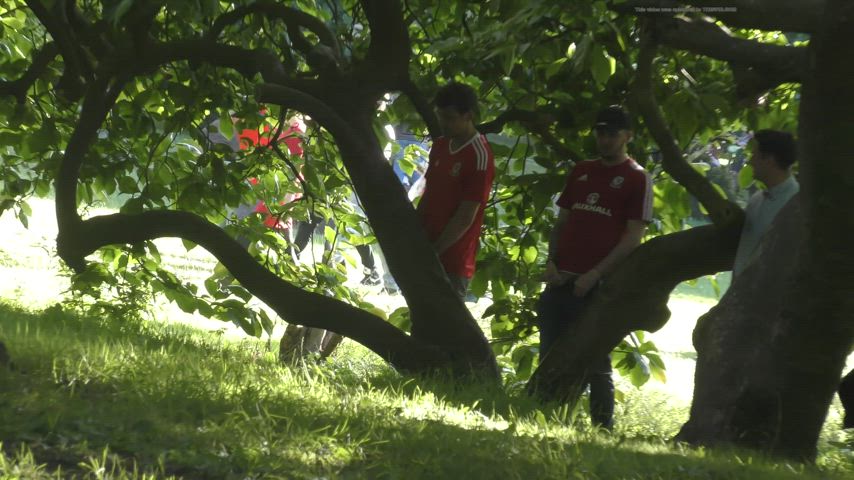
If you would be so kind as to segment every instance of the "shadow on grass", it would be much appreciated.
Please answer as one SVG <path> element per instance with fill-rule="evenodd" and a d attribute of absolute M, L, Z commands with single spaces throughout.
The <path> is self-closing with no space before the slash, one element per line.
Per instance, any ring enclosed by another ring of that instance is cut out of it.
<path fill-rule="evenodd" d="M 522 418 L 542 407 L 494 387 L 448 385 L 441 377 L 405 379 L 386 367 L 370 377 L 348 372 L 345 363 L 287 368 L 276 365 L 272 355 L 259 356 L 216 339 L 206 343 L 190 333 L 176 339 L 156 328 L 83 319 L 55 309 L 39 314 L 0 304 L 0 336 L 16 351 L 24 372 L 0 372 L 0 436 L 9 452 L 28 444 L 39 461 L 74 471 L 87 456 L 100 454 L 106 446 L 129 465 L 135 462 L 144 470 L 195 478 L 463 478 L 809 478 L 812 470 L 743 460 L 733 455 L 714 455 L 667 445 L 660 440 L 642 441 L 576 431 L 561 422 Z M 472 414 L 475 402 L 504 417 L 502 423 Z"/>

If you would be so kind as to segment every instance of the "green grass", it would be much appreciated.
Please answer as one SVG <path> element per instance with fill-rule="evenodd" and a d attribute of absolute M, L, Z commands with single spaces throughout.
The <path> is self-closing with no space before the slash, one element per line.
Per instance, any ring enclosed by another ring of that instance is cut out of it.
<path fill-rule="evenodd" d="M 176 308 L 153 305 L 149 322 L 80 317 L 53 305 L 67 286 L 55 258 L 48 255 L 56 235 L 51 202 L 36 201 L 29 231 L 7 215 L 0 217 L 0 339 L 8 344 L 17 366 L 15 371 L 0 370 L 0 478 L 64 478 L 524 478 L 665 478 L 844 478 L 854 476 L 854 440 L 839 430 L 839 406 L 833 405 L 823 432 L 817 468 L 779 463 L 745 452 L 693 449 L 668 442 L 688 416 L 694 355 L 690 340 L 694 320 L 717 301 L 709 279 L 678 286 L 669 305 L 673 318 L 663 330 L 651 336 L 666 357 L 668 383 L 651 382 L 639 390 L 617 380 L 625 398 L 617 405 L 617 427 L 613 435 L 592 431 L 583 413 L 576 416 L 557 405 L 540 405 L 522 394 L 519 385 L 503 389 L 480 385 L 460 385 L 439 377 L 416 379 L 399 375 L 365 349 L 349 341 L 329 361 L 289 367 L 278 365 L 267 342 L 240 337 L 230 328 L 224 335 L 183 326 L 177 320 L 216 330 L 226 325 L 180 316 Z M 195 281 L 205 277 L 213 262 L 197 248 L 187 254 L 176 240 L 159 247 L 166 262 L 184 279 Z M 728 274 L 720 274 L 721 291 L 728 285 Z"/>
<path fill-rule="evenodd" d="M 235 341 L 184 326 L 79 317 L 55 307 L 40 312 L 0 302 L 0 334 L 17 364 L 14 371 L 0 370 L 0 436 L 3 440 L 0 462 L 0 478 L 164 478 L 494 478 L 666 479 L 671 478 L 843 478 L 854 471 L 851 460 L 839 448 L 824 444 L 820 468 L 771 462 L 744 452 L 719 452 L 674 445 L 663 440 L 674 433 L 687 412 L 643 391 L 630 391 L 618 414 L 619 425 L 614 435 L 590 431 L 585 418 L 575 418 L 559 406 L 541 407 L 526 397 L 485 386 L 460 386 L 439 378 L 415 379 L 399 375 L 362 348 L 350 343 L 327 362 L 288 367 L 279 365 L 265 342 L 254 340 Z"/>

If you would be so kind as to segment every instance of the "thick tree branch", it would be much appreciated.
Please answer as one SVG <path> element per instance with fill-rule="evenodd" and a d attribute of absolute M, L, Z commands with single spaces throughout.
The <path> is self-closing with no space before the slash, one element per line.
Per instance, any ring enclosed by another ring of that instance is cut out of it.
<path fill-rule="evenodd" d="M 262 0 L 219 16 L 206 36 L 210 40 L 215 40 L 227 26 L 237 22 L 244 17 L 248 15 L 256 14 L 283 21 L 287 28 L 288 34 L 295 49 L 301 52 L 305 55 L 307 63 L 320 74 L 329 73 L 340 76 L 340 64 L 342 60 L 341 48 L 334 33 L 319 19 L 301 10 L 266 0 Z M 302 32 L 300 28 L 305 28 L 317 35 L 321 45 L 313 45 Z"/>
<path fill-rule="evenodd" d="M 204 62 L 216 66 L 232 68 L 248 78 L 260 73 L 265 81 L 296 86 L 302 88 L 307 88 L 313 83 L 309 80 L 298 81 L 287 76 L 283 65 L 272 51 L 265 49 L 249 49 L 228 45 L 205 39 L 190 39 L 164 43 L 153 43 L 147 46 L 140 57 L 129 51 L 123 59 L 136 74 L 146 73 L 170 62 L 184 60 L 200 63 Z"/>
<path fill-rule="evenodd" d="M 55 13 L 50 12 L 44 4 L 37 0 L 26 0 L 26 4 L 37 17 L 53 39 L 64 62 L 63 74 L 56 87 L 64 92 L 71 101 L 79 99 L 85 90 L 84 77 L 92 74 L 92 67 L 87 65 L 85 59 L 73 34 L 70 26 L 65 20 L 64 0 L 58 0 L 54 6 Z"/>
<path fill-rule="evenodd" d="M 409 79 L 409 64 L 411 53 L 411 46 L 406 23 L 403 17 L 402 5 L 399 0 L 361 0 L 370 28 L 370 43 L 368 53 L 364 62 L 357 65 L 353 78 L 364 88 L 370 89 L 367 93 L 368 97 L 373 97 L 398 88 Z"/>
<path fill-rule="evenodd" d="M 724 2 L 717 0 L 629 0 L 611 7 L 613 10 L 634 15 L 652 17 L 693 12 L 715 17 L 733 27 L 774 31 L 815 32 L 819 24 L 827 0 L 728 0 Z"/>
<path fill-rule="evenodd" d="M 734 37 L 717 25 L 706 21 L 662 16 L 653 18 L 647 25 L 651 27 L 656 41 L 676 49 L 685 50 L 739 65 L 748 66 L 761 70 L 764 76 L 770 77 L 768 80 L 776 84 L 801 81 L 807 67 L 807 48 L 791 47 L 763 43 Z"/>
<path fill-rule="evenodd" d="M 503 112 L 497 117 L 491 121 L 480 124 L 476 128 L 482 133 L 500 133 L 506 124 L 512 122 L 517 122 L 528 125 L 548 125 L 557 121 L 557 117 L 553 112 L 543 111 L 531 111 L 512 108 Z"/>
<path fill-rule="evenodd" d="M 740 224 L 726 230 L 710 226 L 700 227 L 652 239 L 638 247 L 605 282 L 582 315 L 557 341 L 528 382 L 528 391 L 544 399 L 565 401 L 574 405 L 582 391 L 581 386 L 590 366 L 597 360 L 610 353 L 626 335 L 635 330 L 657 331 L 668 321 L 670 314 L 667 305 L 670 293 L 680 282 L 731 269 L 739 236 Z"/>
<path fill-rule="evenodd" d="M 247 15 L 258 14 L 271 18 L 282 20 L 286 25 L 295 47 L 306 55 L 314 48 L 299 30 L 301 28 L 306 28 L 316 35 L 321 43 L 332 49 L 337 59 L 341 59 L 341 49 L 335 35 L 323 21 L 301 10 L 265 0 L 261 0 L 226 13 L 217 18 L 207 35 L 209 39 L 216 40 L 226 27 L 239 21 Z"/>
<path fill-rule="evenodd" d="M 367 59 L 367 63 L 374 65 L 383 65 L 392 72 L 407 72 L 411 51 L 410 41 L 407 29 L 407 25 L 403 17 L 402 6 L 399 0 L 361 0 L 371 29 L 371 37 Z"/>
<path fill-rule="evenodd" d="M 77 259 L 72 255 L 66 255 L 65 250 L 75 235 L 75 230 L 81 222 L 77 209 L 77 201 L 76 194 L 80 168 L 100 128 L 122 89 L 126 78 L 114 79 L 102 72 L 88 87 L 78 123 L 67 144 L 55 183 L 56 212 L 58 229 L 57 246 L 58 255 L 63 259 L 70 258 L 72 262 L 66 261 L 71 268 L 76 269 L 84 268 L 82 263 L 73 263 Z"/>
<path fill-rule="evenodd" d="M 0 95 L 12 95 L 17 99 L 18 103 L 24 103 L 28 90 L 46 70 L 51 61 L 55 58 L 59 51 L 54 42 L 47 42 L 33 57 L 33 61 L 29 68 L 19 79 L 11 81 L 0 81 Z"/>
<path fill-rule="evenodd" d="M 262 266 L 241 246 L 219 227 L 191 213 L 171 211 L 151 211 L 135 215 L 117 214 L 94 217 L 81 223 L 67 246 L 64 259 L 69 263 L 80 264 L 85 256 L 104 246 L 114 244 L 131 244 L 163 237 L 178 237 L 194 242 L 212 253 L 244 287 L 272 308 L 286 321 L 310 327 L 330 330 L 355 340 L 374 351 L 397 368 L 411 371 L 440 366 L 446 359 L 438 350 L 423 345 L 379 317 L 330 297 L 305 291 L 284 281 Z"/>
<path fill-rule="evenodd" d="M 632 89 L 635 102 L 647 128 L 661 149 L 662 155 L 662 165 L 665 171 L 692 194 L 708 211 L 712 220 L 716 226 L 722 227 L 735 223 L 740 223 L 743 218 L 743 212 L 740 207 L 724 198 L 701 173 L 688 164 L 665 122 L 656 100 L 652 84 L 653 69 L 652 65 L 656 50 L 655 46 L 648 37 L 643 37 L 637 62 L 636 78 Z"/>
<path fill-rule="evenodd" d="M 717 0 L 684 0 L 686 4 L 698 7 L 706 14 L 713 16 L 734 27 L 774 31 L 801 32 L 815 32 L 819 25 L 825 8 L 826 0 L 728 0 L 724 2 Z M 725 11 L 718 11 L 722 6 L 730 8 Z"/>

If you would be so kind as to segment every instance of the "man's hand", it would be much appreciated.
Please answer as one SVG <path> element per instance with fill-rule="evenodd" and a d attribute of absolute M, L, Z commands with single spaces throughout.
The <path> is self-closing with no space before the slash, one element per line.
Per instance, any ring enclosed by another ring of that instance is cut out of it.
<path fill-rule="evenodd" d="M 584 297 L 598 282 L 602 278 L 598 271 L 594 268 L 585 273 L 576 279 L 574 283 L 574 295 L 577 297 Z"/>
<path fill-rule="evenodd" d="M 547 260 L 545 267 L 545 271 L 541 279 L 549 285 L 555 286 L 560 285 L 561 281 L 561 276 L 556 266 L 552 260 Z"/>

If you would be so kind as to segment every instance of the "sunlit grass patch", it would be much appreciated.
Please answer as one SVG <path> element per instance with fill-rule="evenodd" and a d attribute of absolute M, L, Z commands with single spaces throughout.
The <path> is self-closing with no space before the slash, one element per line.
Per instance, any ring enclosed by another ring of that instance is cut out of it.
<path fill-rule="evenodd" d="M 542 405 L 518 392 L 507 392 L 495 386 L 461 385 L 439 375 L 418 379 L 401 376 L 362 347 L 349 342 L 327 362 L 307 362 L 291 367 L 280 365 L 266 342 L 254 340 L 235 341 L 180 325 L 112 319 L 81 318 L 56 308 L 37 313 L 0 303 L 0 337 L 10 346 L 17 370 L 0 372 L 0 435 L 4 440 L 3 476 L 16 469 L 55 479 L 72 473 L 84 478 L 141 478 L 173 475 L 185 478 L 795 478 L 842 478 L 852 465 L 842 456 L 828 456 L 823 470 L 775 463 L 746 454 L 726 454 L 682 447 L 666 441 L 686 414 L 684 407 L 669 407 L 666 398 L 629 388 L 618 412 L 618 427 L 613 435 L 592 430 L 587 420 L 559 405 Z M 100 469 L 113 472 L 111 477 L 91 476 Z"/>

